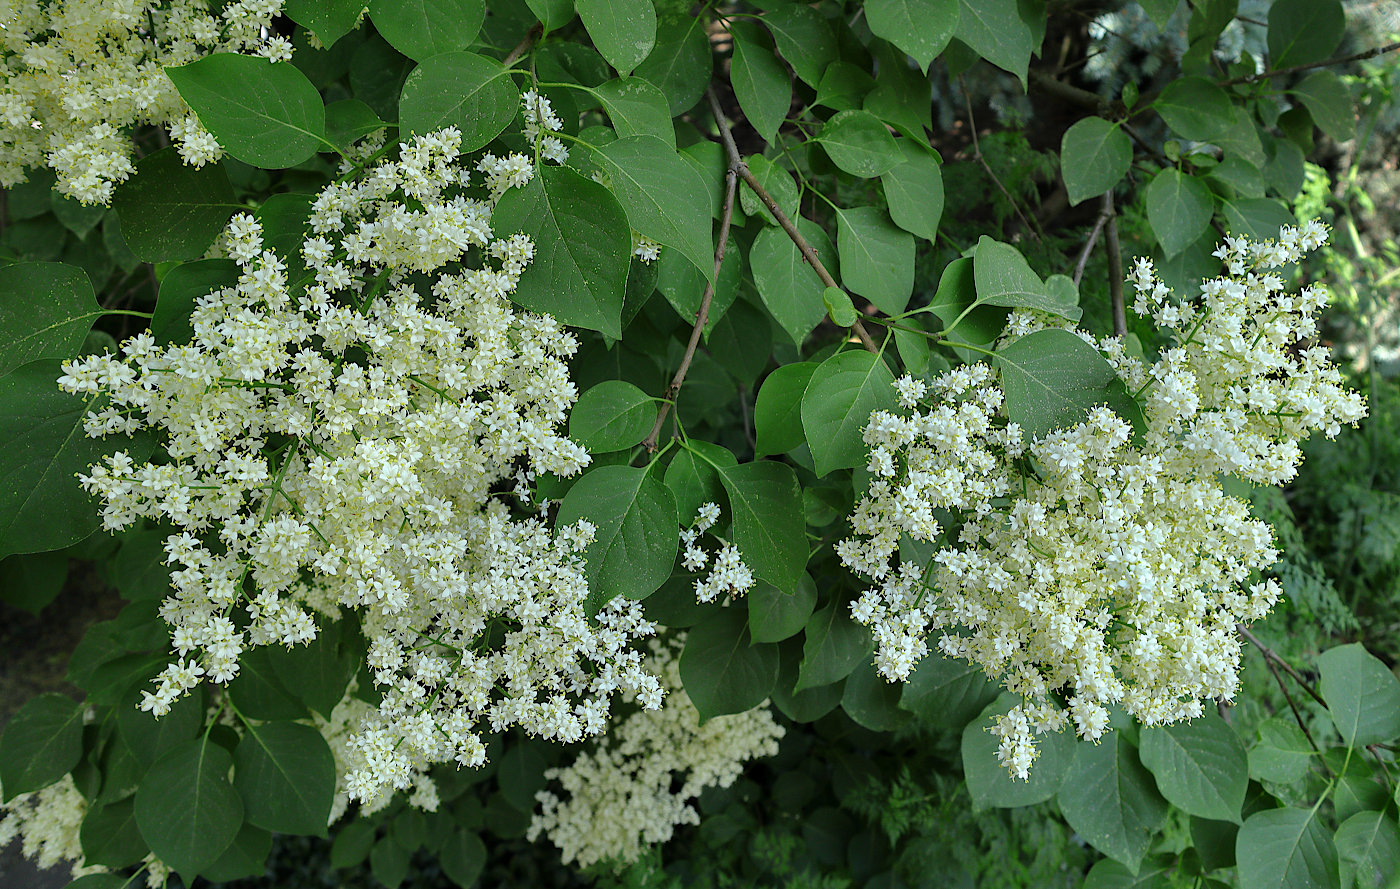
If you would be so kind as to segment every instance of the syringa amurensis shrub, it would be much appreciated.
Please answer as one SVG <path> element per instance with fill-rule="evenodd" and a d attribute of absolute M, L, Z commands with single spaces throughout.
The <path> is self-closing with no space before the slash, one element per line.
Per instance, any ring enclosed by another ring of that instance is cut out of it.
<path fill-rule="evenodd" d="M 335 834 L 330 860 L 395 886 L 425 848 L 456 884 L 503 882 L 480 836 L 539 840 L 537 854 L 596 873 L 661 859 L 681 873 L 755 885 L 773 848 L 804 849 L 792 878 L 890 885 L 899 840 L 845 818 L 853 788 L 911 773 L 955 809 L 1042 804 L 1058 835 L 1084 837 L 1109 880 L 1165 873 L 1263 886 L 1312 886 L 1269 869 L 1303 861 L 1308 876 L 1365 867 L 1394 815 L 1355 771 L 1399 735 L 1400 683 L 1355 645 L 1322 656 L 1320 690 L 1336 732 L 1259 723 L 1237 625 L 1268 640 L 1278 542 L 1237 488 L 1288 482 L 1310 432 L 1329 436 L 1364 413 L 1319 344 L 1314 321 L 1327 295 L 1304 256 L 1327 231 L 1288 212 L 1313 126 L 1342 138 L 1348 88 L 1328 69 L 1259 78 L 1217 48 L 1219 4 L 1182 5 L 1188 49 L 1166 81 L 1101 100 L 1037 47 L 1084 45 L 1083 26 L 1034 2 L 605 3 L 81 2 L 1 5 L 0 175 L 9 184 L 48 166 L 58 189 L 13 188 L 0 241 L 5 261 L 109 251 L 121 274 L 37 261 L 0 266 L 0 424 L 20 445 L 0 449 L 2 578 L 94 556 L 132 605 L 87 634 L 70 673 L 88 701 L 40 695 L 0 735 L 1 837 L 22 836 L 26 854 L 148 881 L 258 875 L 276 834 Z M 1279 0 L 1247 26 L 1274 68 L 1324 61 L 1340 40 L 1336 0 Z M 1071 122 L 1057 151 L 986 123 L 1008 95 L 1041 119 Z M 1129 325 L 1103 337 L 1117 279 L 1127 279 Z M 1020 204 L 1063 188 L 1071 209 L 1055 216 Z M 1274 843 L 1281 822 L 1297 829 L 1291 858 Z M 1106 253 L 1155 256 L 1114 273 Z M 1142 10 L 1161 29 L 1175 13 L 1156 1 Z M 1237 700 L 1230 726 L 1207 704 Z"/>

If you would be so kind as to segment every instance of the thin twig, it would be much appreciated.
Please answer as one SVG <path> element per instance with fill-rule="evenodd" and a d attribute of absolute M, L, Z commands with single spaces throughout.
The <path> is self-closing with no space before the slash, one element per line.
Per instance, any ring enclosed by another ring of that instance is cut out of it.
<path fill-rule="evenodd" d="M 1108 255 L 1109 284 L 1115 337 L 1126 337 L 1127 331 L 1123 287 L 1124 280 L 1120 241 L 1112 188 L 1103 195 L 1104 212 L 1108 217 L 1106 229 L 1106 247 Z"/>
<path fill-rule="evenodd" d="M 707 322 L 714 291 L 714 282 L 707 280 L 691 334 L 680 364 L 667 389 L 651 431 L 642 443 L 648 452 L 654 452 L 664 423 L 685 379 Z M 714 254 L 713 279 L 718 280 L 725 255 L 737 186 L 737 171 L 731 166 L 726 175 L 726 189 L 719 233 L 719 241 Z"/>
<path fill-rule="evenodd" d="M 1265 663 L 1282 692 L 1293 715 L 1297 724 L 1303 733 L 1311 748 L 1320 755 L 1322 751 L 1314 739 L 1283 678 L 1278 671 L 1273 657 L 1265 656 Z M 1321 761 L 1330 774 L 1331 770 L 1324 759 Z M 1269 651 L 1264 649 L 1261 645 L 1261 651 Z"/>
<path fill-rule="evenodd" d="M 738 150 L 720 104 L 711 87 L 706 94 L 730 162 L 730 169 L 738 174 L 769 211 L 780 226 L 798 248 L 803 257 L 816 273 L 824 286 L 841 288 L 821 262 L 813 248 L 754 175 L 743 160 Z M 851 328 L 867 350 L 879 355 L 880 349 L 860 320 L 856 320 Z"/>
<path fill-rule="evenodd" d="M 1109 211 L 1101 210 L 1076 262 L 1072 279 L 1077 288 L 1080 284 L 1088 259 L 1109 217 Z"/>
<path fill-rule="evenodd" d="M 1000 180 L 987 162 L 981 151 L 977 128 L 964 78 L 960 74 L 959 81 L 966 107 L 969 129 L 971 136 L 974 158 L 979 164 L 1006 198 L 1021 221 L 1038 241 L 1043 241 L 1043 235 L 1038 224 L 1032 222 L 1022 210 L 1018 202 Z"/>
<path fill-rule="evenodd" d="M 1285 660 L 1271 649 L 1266 646 L 1246 627 L 1242 624 L 1237 624 L 1238 631 L 1248 640 L 1259 649 L 1266 659 L 1272 660 L 1285 670 L 1318 704 L 1326 708 L 1326 702 L 1307 680 Z"/>
<path fill-rule="evenodd" d="M 504 67 L 508 68 L 529 50 L 535 41 L 542 34 L 543 28 L 542 24 L 536 23 L 527 33 L 523 39 L 507 54 L 502 63 Z"/>
<path fill-rule="evenodd" d="M 1242 83 L 1250 83 L 1274 77 L 1322 67 L 1326 67 L 1369 59 L 1393 51 L 1400 50 L 1400 42 L 1395 42 L 1343 57 L 1337 57 L 1315 62 L 1291 66 L 1286 68 L 1270 70 L 1261 73 L 1233 78 L 1220 82 L 1220 86 L 1225 87 Z"/>

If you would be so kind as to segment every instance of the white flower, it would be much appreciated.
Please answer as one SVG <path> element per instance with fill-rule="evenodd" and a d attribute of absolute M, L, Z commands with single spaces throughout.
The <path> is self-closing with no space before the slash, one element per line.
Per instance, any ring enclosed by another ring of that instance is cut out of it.
<path fill-rule="evenodd" d="M 889 680 L 905 680 L 935 634 L 940 652 L 976 663 L 1024 701 L 996 724 L 1001 762 L 1024 778 L 1035 756 L 1033 736 L 1073 722 L 1079 736 L 1096 740 L 1108 724 L 1108 705 L 1116 705 L 1145 724 L 1164 724 L 1200 715 L 1204 701 L 1234 696 L 1241 650 L 1235 623 L 1263 617 L 1279 596 L 1277 583 L 1251 581 L 1278 558 L 1270 529 L 1220 486 L 1223 475 L 1269 485 L 1292 479 L 1303 455 L 1299 443 L 1315 430 L 1331 436 L 1366 413 L 1361 397 L 1347 389 L 1324 349 L 1302 345 L 1315 334 L 1314 316 L 1327 297 L 1316 284 L 1290 296 L 1272 269 L 1294 261 L 1325 238 L 1323 226 L 1310 222 L 1267 243 L 1229 237 L 1217 252 L 1229 274 L 1203 282 L 1199 301 L 1177 302 L 1145 259 L 1132 268 L 1137 311 L 1180 333 L 1151 365 L 1128 356 L 1115 338 L 1097 344 L 1124 384 L 1141 396 L 1146 422 L 1140 431 L 1103 405 L 1076 424 L 1027 442 L 1006 416 L 1002 391 L 990 365 L 978 362 L 933 378 L 926 394 L 906 380 L 899 389 L 905 413 L 873 412 L 865 429 L 872 483 L 850 518 L 854 535 L 836 546 L 843 563 L 876 583 L 851 605 L 853 618 L 873 629 L 877 666 Z M 929 563 L 890 565 L 904 536 L 935 547 Z M 1038 317 L 1026 314 L 1015 334 L 1037 330 Z M 945 529 L 935 518 L 941 510 L 957 517 L 955 529 Z M 1052 694 L 1069 694 L 1067 712 Z"/>

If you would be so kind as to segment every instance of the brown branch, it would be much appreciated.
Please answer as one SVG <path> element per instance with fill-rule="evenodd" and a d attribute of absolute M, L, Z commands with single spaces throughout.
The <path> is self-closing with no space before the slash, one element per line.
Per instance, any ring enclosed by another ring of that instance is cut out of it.
<path fill-rule="evenodd" d="M 1092 92 L 1069 84 L 1041 71 L 1031 70 L 1029 74 L 1029 81 L 1031 85 L 1052 96 L 1070 104 L 1074 104 L 1101 114 L 1112 112 L 1115 104 Z"/>
<path fill-rule="evenodd" d="M 1242 624 L 1237 624 L 1238 631 L 1247 639 L 1260 650 L 1264 657 L 1276 663 L 1286 671 L 1318 704 L 1326 708 L 1326 702 L 1305 678 L 1286 661 L 1275 652 L 1266 646 L 1246 627 Z"/>
<path fill-rule="evenodd" d="M 798 248 L 803 257 L 816 273 L 825 286 L 841 288 L 821 262 L 814 249 L 748 168 L 738 150 L 720 104 L 711 87 L 706 92 L 712 113 L 718 126 L 723 143 L 729 158 L 730 170 L 737 173 L 765 206 L 784 231 Z M 879 355 L 880 349 L 860 320 L 856 320 L 851 328 L 867 350 Z"/>
<path fill-rule="evenodd" d="M 652 429 L 642 443 L 648 452 L 654 452 L 664 423 L 685 379 L 707 322 L 714 291 L 714 280 L 718 280 L 725 255 L 737 186 L 737 171 L 731 166 L 726 175 L 726 189 L 719 233 L 719 242 L 714 254 L 713 280 L 706 283 L 688 343 L 680 364 L 667 389 Z"/>
<path fill-rule="evenodd" d="M 1106 230 L 1107 234 L 1106 247 L 1108 255 L 1109 285 L 1113 317 L 1114 333 L 1115 337 L 1126 337 L 1127 329 L 1123 289 L 1124 279 L 1120 241 L 1112 189 L 1109 189 L 1103 196 L 1104 213 L 1108 216 Z"/>
<path fill-rule="evenodd" d="M 530 49 L 534 42 L 542 35 L 543 25 L 537 22 L 527 33 L 523 39 L 507 54 L 502 63 L 504 67 L 509 68 Z"/>
<path fill-rule="evenodd" d="M 1104 209 L 1098 215 L 1088 238 L 1081 251 L 1075 266 L 1072 279 L 1077 288 L 1080 283 L 1089 257 L 1101 233 L 1111 214 L 1110 210 Z"/>
<path fill-rule="evenodd" d="M 1343 57 L 1336 57 L 1316 62 L 1291 66 L 1286 68 L 1271 70 L 1256 74 L 1237 77 L 1219 82 L 1220 86 L 1225 87 L 1242 83 L 1251 83 L 1277 76 L 1290 74 L 1312 69 L 1365 60 L 1393 51 L 1400 50 L 1400 42 L 1395 42 Z"/>
<path fill-rule="evenodd" d="M 1286 684 L 1276 668 L 1274 658 L 1269 650 L 1260 645 L 1261 651 L 1270 652 L 1265 657 L 1265 663 L 1283 694 L 1299 728 L 1314 751 L 1320 754 L 1321 749 L 1314 739 Z M 1330 774 L 1331 770 L 1324 759 L 1322 763 Z"/>
<path fill-rule="evenodd" d="M 1022 210 L 1018 202 L 1000 180 L 985 159 L 981 151 L 977 128 L 964 78 L 960 74 L 959 82 L 964 98 L 971 137 L 974 157 L 1011 205 L 1016 214 L 1031 233 L 1039 241 L 1045 240 L 1038 224 L 1033 223 Z"/>

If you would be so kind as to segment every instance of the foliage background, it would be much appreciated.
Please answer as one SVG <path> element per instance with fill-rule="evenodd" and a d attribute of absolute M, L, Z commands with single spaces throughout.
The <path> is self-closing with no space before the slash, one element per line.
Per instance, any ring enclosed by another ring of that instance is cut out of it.
<path fill-rule="evenodd" d="M 812 186 L 791 202 L 833 240 L 831 252 L 847 260 L 835 208 L 893 206 L 888 183 L 849 172 L 855 162 L 804 138 L 844 111 L 869 110 L 898 132 L 923 136 L 938 153 L 943 212 L 920 205 L 932 239 L 876 226 L 910 285 L 891 296 L 878 280 L 858 286 L 858 263 L 838 263 L 856 303 L 933 299 L 943 268 L 984 235 L 1016 245 L 1039 275 L 1072 274 L 1109 190 L 1123 258 L 1155 254 L 1178 289 L 1212 270 L 1206 255 L 1221 229 L 1266 231 L 1294 215 L 1330 221 L 1335 245 L 1304 272 L 1333 285 L 1338 303 L 1327 333 L 1370 398 L 1372 417 L 1334 442 L 1313 443 L 1301 477 L 1285 492 L 1247 492 L 1282 541 L 1286 604 L 1253 632 L 1321 696 L 1319 700 L 1251 655 L 1240 700 L 1221 712 L 1247 767 L 1219 781 L 1247 783 L 1241 814 L 1309 813 L 1290 853 L 1320 881 L 1269 882 L 1266 869 L 1279 847 L 1240 845 L 1237 826 L 1183 806 L 1160 770 L 1142 768 L 1142 732 L 1127 723 L 1098 749 L 1066 740 L 1058 773 L 1065 787 L 1119 769 L 1120 805 L 1084 814 L 1057 784 L 1018 785 L 971 765 L 996 688 L 958 665 L 939 664 L 902 691 L 884 688 L 858 656 L 842 667 L 808 714 L 791 699 L 811 633 L 774 644 L 781 671 L 769 689 L 790 728 L 780 754 L 699 801 L 704 820 L 629 869 L 580 875 L 559 864 L 554 848 L 521 840 L 544 769 L 568 755 L 547 745 L 506 738 L 499 762 L 472 776 L 442 776 L 446 807 L 427 818 L 398 803 L 369 821 L 345 822 L 324 839 L 277 835 L 264 870 L 225 885 L 451 885 L 444 844 L 466 831 L 484 838 L 480 885 L 1048 886 L 1387 885 L 1400 870 L 1393 734 L 1367 749 L 1346 744 L 1332 723 L 1321 653 L 1358 640 L 1393 669 L 1400 612 L 1400 330 L 1396 324 L 1397 63 L 1394 54 L 1254 81 L 1255 71 L 1319 62 L 1392 42 L 1400 23 L 1386 3 L 1345 3 L 1345 30 L 1329 43 L 1324 29 L 1294 29 L 1301 49 L 1280 49 L 1280 23 L 1312 2 L 1109 3 L 963 0 L 995 23 L 984 35 L 960 29 L 923 76 L 904 59 L 905 44 L 872 35 L 874 3 L 815 3 L 819 20 L 782 3 L 698 8 L 657 2 L 656 46 L 635 70 L 659 89 L 676 144 L 704 167 L 718 193 L 725 163 L 699 90 L 711 70 L 720 102 L 755 173 Z M 735 257 L 745 271 L 716 296 L 733 300 L 693 363 L 676 407 L 690 435 L 748 457 L 762 439 L 759 397 L 767 373 L 800 357 L 821 360 L 845 335 L 807 295 L 798 321 L 783 322 L 800 295 L 763 286 L 759 239 L 772 236 L 749 192 L 736 214 Z M 4 715 L 41 689 L 92 694 L 91 684 L 46 682 L 93 620 L 116 618 L 119 594 L 139 601 L 132 541 L 95 534 L 72 547 L 0 561 L 0 597 L 5 601 Z M 64 201 L 41 172 L 4 193 L 1 245 L 7 262 L 67 262 L 85 270 L 103 308 L 149 311 L 160 304 L 162 282 L 187 246 L 163 253 L 160 229 L 140 245 L 141 172 L 109 211 Z M 593 335 L 573 368 L 581 388 L 616 377 L 661 394 L 684 348 L 700 278 L 665 243 L 656 293 L 621 310 L 629 321 L 620 345 Z M 628 68 L 579 4 L 491 2 L 475 50 L 500 59 L 543 17 L 559 27 L 529 46 L 539 79 L 597 85 Z M 308 5 L 287 4 L 296 64 L 328 101 L 360 99 L 383 121 L 400 120 L 399 91 L 415 61 L 375 31 L 376 13 L 325 51 L 310 47 Z M 263 170 L 231 158 L 220 165 L 237 203 L 273 210 L 272 196 L 313 191 L 332 175 L 329 156 L 314 156 L 286 170 Z M 1116 122 L 1181 81 L 1182 74 L 1236 85 L 1186 102 L 1218 110 L 1218 122 L 1146 113 L 1094 144 L 1069 138 L 1090 117 Z M 784 462 L 802 475 L 805 519 L 820 541 L 835 535 L 853 490 L 849 471 L 818 481 L 800 442 Z M 1086 259 L 1078 295 L 1090 330 L 1112 331 L 1110 263 L 1101 237 Z M 1150 183 L 1177 168 L 1209 205 L 1207 220 L 1180 232 L 1166 222 Z M 715 617 L 683 602 L 687 579 L 648 596 L 648 611 L 673 628 Z M 569 89 L 546 89 L 575 133 L 616 120 Z M 850 584 L 829 550 L 809 564 L 823 607 L 849 596 Z M 131 315 L 100 319 L 82 348 L 95 351 L 143 326 Z M 789 44 L 747 17 L 776 12 L 816 26 Z M 746 90 L 730 59 L 737 38 L 755 76 L 770 78 Z M 156 156 L 164 135 L 151 127 L 131 133 L 141 154 Z M 86 739 L 83 756 L 99 759 L 108 740 Z M 1292 708 L 1320 750 L 1300 745 Z M 813 332 L 794 345 L 782 330 L 806 324 Z M 922 358 L 900 341 L 897 354 L 906 367 Z M 769 100 L 790 81 L 791 106 Z"/>

